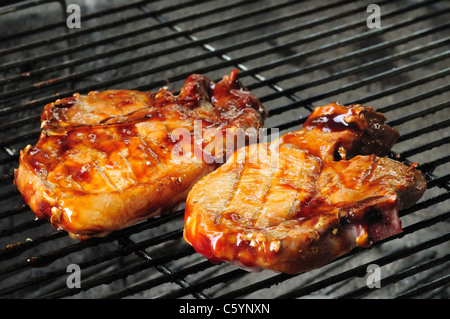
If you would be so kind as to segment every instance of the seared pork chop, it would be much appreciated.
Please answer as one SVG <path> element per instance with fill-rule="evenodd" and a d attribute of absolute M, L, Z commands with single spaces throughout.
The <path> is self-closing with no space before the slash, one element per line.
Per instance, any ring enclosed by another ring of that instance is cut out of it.
<path fill-rule="evenodd" d="M 198 181 L 189 193 L 186 204 L 184 239 L 212 262 L 228 261 L 250 270 L 267 269 L 289 273 L 298 273 L 322 266 L 358 246 L 367 247 L 373 243 L 401 232 L 401 223 L 397 212 L 414 204 L 425 192 L 426 182 L 420 171 L 391 159 L 379 156 L 386 155 L 399 136 L 398 132 L 384 123 L 385 116 L 361 105 L 344 106 L 334 103 L 328 106 L 316 108 L 299 131 L 289 133 L 270 143 L 254 144 L 237 150 L 224 165 Z"/>
<path fill-rule="evenodd" d="M 258 128 L 262 126 L 266 113 L 258 100 L 237 81 L 237 69 L 215 84 L 203 75 L 191 75 L 177 96 L 164 87 L 156 93 L 127 90 L 112 90 L 101 92 L 92 92 L 84 96 L 78 94 L 46 105 L 42 114 L 42 132 L 39 140 L 35 146 L 28 146 L 21 152 L 19 166 L 15 173 L 15 182 L 24 199 L 39 218 L 48 218 L 56 227 L 65 229 L 72 237 L 83 238 L 98 236 L 172 209 L 177 205 L 184 202 L 189 190 L 196 181 L 219 166 L 220 160 L 205 161 L 202 151 L 204 147 L 210 144 L 215 135 L 207 134 L 211 129 L 220 130 Z M 209 155 L 217 159 L 235 150 L 222 148 L 222 153 Z"/>

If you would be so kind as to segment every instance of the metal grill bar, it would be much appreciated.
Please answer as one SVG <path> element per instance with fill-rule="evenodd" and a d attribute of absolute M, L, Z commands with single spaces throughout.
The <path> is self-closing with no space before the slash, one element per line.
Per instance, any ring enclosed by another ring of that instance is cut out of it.
<path fill-rule="evenodd" d="M 37 35 L 43 32 L 51 30 L 55 30 L 61 27 L 64 22 L 63 20 L 53 23 L 46 24 L 42 26 L 34 28 L 31 30 L 20 31 L 7 35 L 3 35 L 0 37 L 0 41 L 5 41 L 13 39 L 17 39 L 28 36 L 33 35 Z M 83 20 L 86 21 L 92 20 L 98 18 L 112 14 L 119 13 L 139 6 L 144 5 L 150 1 L 148 0 L 144 0 L 136 2 L 132 3 L 129 3 L 125 5 L 107 9 L 98 12 L 90 13 L 83 15 Z M 47 44 L 42 41 L 35 41 L 37 42 L 27 43 L 21 48 L 29 49 L 40 46 L 44 46 Z M 19 46 L 15 46 L 7 49 L 0 50 L 0 54 L 2 55 L 6 52 L 13 53 L 13 49 L 18 52 L 24 49 L 19 49 Z M 153 0 L 153 2 L 159 1 L 161 0 Z"/>
<path fill-rule="evenodd" d="M 297 298 L 319 290 L 354 276 L 366 275 L 367 266 L 370 264 L 384 265 L 417 252 L 428 248 L 434 245 L 438 245 L 449 240 L 450 233 L 445 235 L 421 244 L 408 250 L 401 251 L 400 253 L 395 253 L 352 269 L 338 275 L 330 277 L 310 285 L 302 287 L 280 296 L 277 298 Z M 250 286 L 245 287 L 227 294 L 221 296 L 220 298 L 227 299 L 231 299 L 244 296 L 258 290 L 279 284 L 293 277 L 294 275 L 280 274 Z M 404 232 L 396 237 L 401 237 L 408 233 L 412 233 L 416 230 L 438 222 L 443 218 L 447 219 L 450 217 L 450 213 L 448 213 L 438 218 L 431 219 L 419 225 L 405 229 Z M 343 258 L 346 258 L 360 251 L 358 249 Z M 177 296 L 184 293 L 180 290 L 178 294 L 168 295 L 171 296 Z M 390 239 L 383 241 L 383 243 L 394 239 L 391 237 Z M 381 244 L 381 242 L 373 244 L 377 246 Z"/>
<path fill-rule="evenodd" d="M 272 111 L 271 115 L 279 114 L 286 110 L 299 106 L 299 103 L 304 103 L 300 105 L 305 105 L 319 99 L 337 94 L 342 91 L 363 86 L 368 83 L 412 69 L 423 65 L 429 63 L 448 57 L 449 52 L 446 52 L 415 63 L 379 74 L 364 81 L 360 81 L 341 88 L 320 94 L 303 100 Z M 355 67 L 333 75 L 333 76 L 321 79 L 304 85 L 298 86 L 273 93 L 269 95 L 260 98 L 262 102 L 284 95 L 298 91 L 308 86 L 312 86 L 327 82 L 328 81 L 354 73 L 359 68 Z M 360 66 L 360 71 L 384 63 L 388 61 L 391 62 L 409 55 L 416 54 L 425 50 L 433 48 L 438 45 L 447 44 L 450 39 L 446 38 L 428 44 L 422 47 L 417 47 L 392 57 L 389 57 L 372 62 L 362 66 Z M 39 131 L 35 131 L 24 136 L 15 137 L 10 140 L 0 141 L 0 146 L 4 146 L 14 144 L 18 142 L 28 140 L 34 136 L 38 136 Z M 437 74 L 444 76 L 448 74 L 449 69 L 446 69 Z M 433 78 L 436 75 L 432 75 L 421 80 L 422 82 L 426 82 Z M 408 87 L 412 84 L 408 83 L 398 87 L 401 88 Z M 28 87 L 23 88 L 24 92 L 28 92 L 30 88 Z M 446 10 L 440 11 L 442 14 Z M 313 54 L 317 54 L 316 50 Z M 120 66 L 119 62 L 116 66 Z M 16 94 L 19 92 L 14 92 L 12 93 Z M 385 91 L 381 94 L 385 95 Z M 93 72 L 92 70 L 87 73 Z"/>
<path fill-rule="evenodd" d="M 10 0 L 6 0 L 1 4 L 4 6 L 0 11 L 0 15 L 3 14 L 9 13 L 15 11 L 21 10 L 43 4 L 54 2 L 62 2 L 59 0 L 36 0 L 20 1 Z"/>
<path fill-rule="evenodd" d="M 177 276 L 174 276 L 174 272 L 166 266 L 163 262 L 159 262 L 155 268 L 167 277 L 170 278 L 181 287 L 187 289 L 192 285 L 178 274 Z M 136 252 L 142 257 L 147 260 L 152 260 L 153 258 L 142 249 Z M 197 292 L 192 295 L 196 298 L 201 299 L 207 299 L 207 296 L 201 292 Z M 192 254 L 194 252 L 192 248 L 188 248 L 190 249 L 185 249 L 186 253 L 179 257 Z M 126 245 L 134 244 L 131 240 L 127 239 Z M 179 232 L 181 237 L 183 230 L 182 228 Z M 178 257 L 168 259 L 171 260 L 178 259 Z M 122 244 L 124 244 L 123 239 L 121 239 Z"/>
<path fill-rule="evenodd" d="M 193 253 L 191 248 L 185 248 L 180 251 L 170 253 L 160 258 L 151 258 L 146 252 L 141 250 L 138 246 L 145 246 L 141 245 L 135 246 L 132 242 L 128 242 L 124 247 L 113 252 L 113 254 L 122 252 L 125 254 L 129 254 L 132 252 L 137 253 L 144 261 L 134 266 L 121 269 L 115 272 L 96 277 L 90 280 L 84 280 L 82 289 L 88 289 L 103 284 L 107 284 L 112 281 L 151 267 L 155 267 L 165 274 L 170 276 L 171 272 L 167 268 L 161 265 L 165 262 L 178 259 Z M 160 243 L 178 238 L 182 235 L 180 231 L 174 231 L 174 232 L 153 238 L 148 241 L 147 245 L 153 245 L 159 242 Z M 81 290 L 65 288 L 55 292 L 42 296 L 42 298 L 60 298 L 76 294 Z M 183 280 L 177 279 L 177 283 L 179 283 L 182 288 L 188 287 L 188 284 Z M 129 241 L 125 238 L 121 238 L 120 242 Z M 203 295 L 200 292 L 196 297 Z M 94 264 L 98 264 L 97 259 Z"/>
<path fill-rule="evenodd" d="M 401 280 L 412 276 L 423 271 L 431 269 L 449 261 L 450 261 L 450 255 L 448 254 L 442 257 L 437 258 L 423 264 L 416 266 L 410 268 L 402 272 L 395 275 L 390 276 L 382 280 L 379 284 L 383 286 L 395 283 Z M 370 292 L 371 288 L 365 286 L 353 291 L 353 292 L 345 294 L 336 298 L 340 299 L 350 299 L 359 298 Z"/>
<path fill-rule="evenodd" d="M 450 42 L 450 38 L 440 40 L 418 47 L 398 54 L 398 55 L 386 57 L 376 60 L 335 73 L 333 75 L 326 77 L 304 84 L 284 89 L 282 92 L 276 92 L 259 98 L 262 102 L 274 99 L 283 95 L 301 91 L 303 89 L 325 83 L 337 79 L 381 65 L 387 62 L 391 62 L 425 51 L 429 50 L 438 46 L 447 44 Z M 324 96 L 352 88 L 359 86 L 363 86 L 368 83 L 418 67 L 422 66 L 426 63 L 430 63 L 447 57 L 449 52 L 436 56 L 435 58 L 425 59 L 409 65 L 375 75 L 377 76 L 366 79 L 362 84 L 349 84 L 348 87 L 342 88 L 338 90 L 324 93 Z M 309 99 L 319 99 L 323 96 L 318 94 L 318 97 L 312 97 Z"/>
<path fill-rule="evenodd" d="M 325 98 L 336 95 L 342 92 L 364 86 L 370 83 L 399 73 L 403 71 L 407 71 L 412 69 L 418 67 L 440 60 L 449 56 L 450 52 L 444 52 L 444 53 L 435 55 L 429 59 L 424 59 L 396 69 L 384 72 L 360 81 L 349 84 L 339 88 L 335 89 L 304 99 L 300 102 L 291 104 L 277 109 L 271 112 L 270 115 L 278 114 L 286 111 L 290 109 L 294 106 L 298 106 L 302 104 L 309 103 Z M 412 86 L 431 81 L 437 77 L 443 77 L 449 74 L 450 69 L 444 69 L 421 79 L 412 81 L 404 84 L 393 87 L 388 92 L 394 92 L 409 88 Z M 368 98 L 359 98 L 356 100 L 348 102 L 348 104 L 357 103 L 362 103 L 387 95 L 385 90 L 377 95 L 373 95 Z"/>
<path fill-rule="evenodd" d="M 195 44 L 190 43 L 183 45 L 179 45 L 172 48 L 159 51 L 146 55 L 120 62 L 106 67 L 85 72 L 84 75 L 87 75 L 111 69 L 128 64 L 164 55 L 182 50 L 190 47 Z M 133 45 L 133 46 L 120 49 L 97 56 L 99 58 L 103 58 L 112 54 L 129 51 L 138 48 L 142 46 L 161 42 L 166 40 L 183 36 L 189 34 L 186 32 L 182 32 L 181 34 L 177 33 L 168 37 L 162 37 L 156 40 L 153 39 L 149 41 Z M 116 83 L 120 83 L 139 76 L 140 75 L 133 74 L 125 78 L 122 78 L 113 82 L 103 83 L 107 85 L 112 85 Z M 57 81 L 44 82 L 34 86 L 42 89 L 48 85 L 53 85 L 56 83 L 64 82 L 64 78 L 60 79 Z M 50 99 L 35 101 L 31 104 L 20 106 L 15 110 L 29 106 L 36 106 L 39 104 L 50 102 L 54 97 Z M 219 39 L 224 36 L 230 36 L 234 33 L 227 33 L 218 35 L 202 40 L 204 42 L 211 41 L 215 39 Z M 87 58 L 74 61 L 67 66 L 77 65 L 84 62 L 92 61 L 92 57 L 87 57 Z M 193 31 L 200 31 L 200 30 L 212 27 L 218 23 L 212 23 L 197 28 Z M 14 111 L 15 109 L 4 108 L 3 110 L 0 110 L 0 115 L 8 114 L 10 112 Z M 261 10 L 252 12 L 252 14 L 273 10 L 275 6 L 271 6 Z M 159 71 L 159 69 L 152 69 L 152 70 L 141 75 L 142 76 Z M 80 78 L 83 75 L 77 74 L 72 76 L 68 79 Z M 51 69 L 47 68 L 39 72 L 45 73 L 53 70 Z M 67 96 L 72 94 L 76 91 L 72 91 L 61 94 Z M 248 14 L 244 14 L 238 17 L 240 19 L 248 17 Z M 78 90 L 79 91 L 83 91 L 93 89 L 92 87 Z M 155 86 L 166 84 L 163 82 L 158 82 Z M 163 22 L 165 26 L 169 25 L 170 21 Z M 260 23 L 257 26 L 249 27 L 250 29 L 260 27 Z M 278 7 L 282 7 L 286 4 L 278 4 Z M 242 32 L 241 28 L 240 30 L 235 30 L 235 33 L 241 32 Z M 181 61 L 181 64 L 188 63 L 188 61 Z M 98 43 L 85 45 L 89 47 Z M 131 34 L 126 34 L 120 37 L 129 36 Z M 230 21 L 220 21 L 220 23 L 225 23 Z M 57 52 L 59 53 L 54 55 L 59 55 L 65 52 Z M 236 17 L 229 19 L 229 20 L 234 21 Z M 34 62 L 32 61 L 27 61 L 27 63 Z M 44 57 L 38 57 L 39 60 Z M 281 21 L 281 19 L 277 19 L 277 21 Z M 201 43 L 201 40 L 196 42 Z M 77 49 L 81 49 L 79 46 Z M 27 87 L 30 89 L 33 87 Z"/>
<path fill-rule="evenodd" d="M 140 292 L 144 291 L 168 282 L 175 279 L 180 278 L 186 277 L 188 275 L 202 271 L 215 266 L 215 265 L 207 261 L 205 261 L 172 273 L 170 276 L 162 276 L 133 286 L 125 289 L 119 292 L 106 296 L 105 299 L 113 299 L 122 298 L 133 295 Z M 201 296 L 204 298 L 204 295 Z"/>
<path fill-rule="evenodd" d="M 411 97 L 400 102 L 383 107 L 378 108 L 378 112 L 385 112 L 401 108 L 410 105 L 419 100 L 423 100 L 429 97 L 438 95 L 448 91 L 450 87 L 449 85 L 444 85 L 428 91 Z M 395 126 L 416 118 L 422 117 L 426 114 L 431 114 L 444 109 L 448 106 L 448 102 L 444 102 L 424 111 L 413 114 L 410 116 L 387 122 L 391 125 Z M 409 82 L 411 86 L 403 85 L 399 87 L 391 89 L 390 91 L 383 91 L 373 95 L 353 101 L 346 102 L 349 104 L 356 103 L 366 103 L 376 99 L 390 94 L 391 91 L 400 91 L 402 87 L 404 89 L 412 87 L 416 82 Z M 282 130 L 303 124 L 307 117 L 303 117 L 295 120 L 284 123 L 279 126 L 278 127 Z M 301 105 L 300 101 L 285 105 L 287 109 L 292 109 Z"/>
<path fill-rule="evenodd" d="M 356 22 L 340 26 L 323 32 L 319 32 L 305 37 L 300 40 L 296 40 L 279 45 L 277 47 L 259 51 L 249 55 L 233 59 L 205 68 L 201 68 L 198 72 L 206 72 L 243 63 L 250 60 L 253 60 L 280 50 L 286 49 L 301 43 L 303 44 L 336 34 L 359 26 L 361 23 Z M 309 23 L 300 25 L 298 27 L 292 27 L 280 32 L 276 32 L 248 41 L 244 41 L 213 52 L 217 55 L 230 52 L 265 40 L 269 40 L 281 36 L 285 33 L 294 32 L 306 28 L 323 23 L 336 18 L 341 18 L 343 17 L 334 15 Z M 299 56 L 295 56 L 295 60 L 303 59 L 311 55 L 316 55 L 340 46 L 352 43 L 374 35 L 375 32 L 367 32 L 358 36 L 354 36 L 332 44 L 313 49 L 307 53 L 303 53 Z M 392 11 L 385 14 L 388 16 L 394 16 L 420 7 L 423 3 L 409 6 L 397 11 Z M 387 27 L 384 30 L 401 27 L 416 22 L 418 17 L 407 19 Z M 252 73 L 258 73 L 265 68 L 261 67 L 251 71 L 243 70 L 240 76 L 245 76 Z M 419 17 L 425 19 L 432 18 L 444 12 L 440 11 L 431 14 Z M 159 81 L 148 84 L 148 87 L 154 87 L 163 84 Z M 172 79 L 176 80 L 182 79 L 189 75 L 185 73 Z M 351 15 L 355 11 L 351 11 L 341 14 L 344 16 Z M 208 58 L 211 54 L 201 55 L 200 59 Z M 293 62 L 292 60 L 284 59 L 288 62 Z M 145 87 L 139 87 L 136 89 L 145 89 Z M 177 64 L 169 66 L 176 66 Z"/>
<path fill-rule="evenodd" d="M 350 15 L 355 13 L 355 10 L 339 15 L 334 15 L 330 17 L 323 18 L 308 24 L 304 24 L 271 33 L 267 35 L 238 43 L 213 52 L 209 52 L 192 57 L 166 65 L 157 67 L 138 73 L 133 73 L 127 76 L 104 82 L 98 86 L 92 86 L 66 92 L 60 93 L 60 96 L 69 96 L 77 91 L 84 92 L 94 89 L 111 86 L 139 77 L 148 75 L 179 66 L 202 60 L 248 46 L 259 43 L 264 40 L 268 40 L 306 28 L 326 22 L 330 19 L 337 19 L 342 17 L 342 15 Z M 202 68 L 197 72 L 202 73 L 240 63 L 287 48 L 297 44 L 315 40 L 322 37 L 329 36 L 342 31 L 349 30 L 361 25 L 361 22 L 352 23 L 323 32 L 298 40 L 289 42 L 278 47 L 257 52 L 253 54 L 230 61 L 226 61 L 207 68 Z M 163 50 L 158 51 L 151 54 L 128 60 L 125 63 L 130 63 L 135 60 L 141 60 L 176 52 L 192 46 L 206 43 L 232 34 L 232 32 L 222 34 L 213 36 L 209 38 Z M 366 32 L 360 36 L 352 37 L 346 41 L 340 41 L 314 50 L 311 54 L 317 54 L 333 48 L 366 38 L 374 34 L 370 32 Z M 429 19 L 446 12 L 449 10 L 443 10 L 419 17 L 410 18 L 387 27 L 383 30 L 388 30 L 397 28 L 417 22 L 417 19 Z M 38 99 L 24 105 L 12 108 L 5 108 L 0 111 L 0 115 L 8 114 L 10 111 L 31 107 L 39 106 L 54 100 L 57 96 L 52 96 L 42 99 Z M 418 3 L 393 12 L 386 12 L 386 16 L 394 16 L 408 11 L 424 5 L 423 3 Z M 157 87 L 165 84 L 163 80 L 151 83 L 145 87 L 137 87 L 136 89 L 141 90 L 150 87 Z M 120 62 L 109 67 L 105 67 L 95 70 L 96 73 L 123 65 L 124 62 Z M 49 82 L 40 83 L 39 88 L 41 89 L 48 85 L 54 85 L 61 80 L 53 80 Z M 190 73 L 184 73 L 172 78 L 172 80 L 177 80 L 186 78 Z M 69 79 L 77 78 L 81 75 L 70 75 Z M 284 20 L 288 17 L 277 18 L 277 21 Z M 84 74 L 92 74 L 93 71 L 85 71 Z M 234 31 L 237 32 L 243 32 L 242 28 Z M 424 4 L 433 2 L 435 1 L 428 1 Z"/>
<path fill-rule="evenodd" d="M 280 296 L 279 298 L 289 298 L 298 297 L 323 288 L 335 282 L 341 281 L 346 277 L 350 276 L 354 276 L 357 271 L 360 275 L 364 275 L 368 266 L 373 263 L 379 265 L 384 265 L 389 263 L 389 261 L 394 261 L 427 248 L 434 245 L 440 244 L 448 240 L 448 236 L 450 236 L 450 233 L 432 240 L 427 241 L 421 244 L 403 251 L 400 257 L 397 253 L 395 253 L 379 259 L 370 263 L 365 264 L 358 267 L 342 274 L 327 278 L 326 280 L 313 284 Z"/>
<path fill-rule="evenodd" d="M 394 298 L 396 299 L 400 299 L 411 298 L 415 296 L 417 296 L 423 293 L 424 292 L 429 291 L 435 289 L 439 287 L 442 287 L 449 284 L 450 282 L 450 275 L 448 275 L 442 278 L 426 284 L 423 286 L 404 293 L 399 295 Z"/>
<path fill-rule="evenodd" d="M 130 32 L 126 32 L 99 40 L 83 44 L 67 49 L 49 53 L 43 56 L 36 57 L 22 61 L 18 61 L 1 66 L 0 70 L 21 66 L 21 65 L 36 62 L 42 59 L 47 59 L 63 55 L 75 51 L 79 51 L 112 42 L 121 40 L 125 38 L 134 36 L 161 29 L 167 26 L 175 21 L 167 21 L 157 25 L 153 25 Z M 30 72 L 30 76 L 44 74 L 49 71 L 58 70 L 104 58 L 105 57 L 137 49 L 141 47 L 150 45 L 176 38 L 181 37 L 181 34 L 172 34 L 172 35 L 160 37 L 156 39 L 152 39 L 148 41 L 144 41 L 112 51 L 106 53 L 75 60 L 57 65 L 53 65 L 36 71 Z M 226 10 L 238 6 L 246 4 L 248 2 L 241 2 L 217 8 L 204 12 L 194 14 L 184 18 L 176 19 L 179 22 L 189 19 L 193 19 L 199 16 L 207 16 L 216 12 Z M 145 18 L 149 18 L 173 9 L 172 7 L 156 12 L 152 11 L 144 15 Z M 90 33 L 97 30 L 91 30 L 89 29 L 73 33 L 79 36 L 85 33 Z M 200 27 L 195 28 L 199 31 L 209 27 L 214 27 L 217 22 Z M 3 80 L 7 82 L 21 80 L 21 76 Z M 252 14 L 257 14 L 274 8 L 272 7 L 252 12 Z M 113 22 L 101 27 L 105 28 L 117 26 L 117 22 Z M 53 41 L 60 40 L 67 40 L 65 35 L 59 39 L 52 39 Z M 230 20 L 236 20 L 235 16 Z M 45 41 L 40 44 L 44 44 L 49 41 Z M 20 48 L 17 50 L 22 50 L 27 48 Z M 245 18 L 247 14 L 240 17 Z M 136 22 L 134 19 L 129 22 Z M 12 48 L 13 53 L 15 48 Z"/>
<path fill-rule="evenodd" d="M 410 149 L 406 151 L 402 152 L 402 156 L 406 158 L 411 157 L 412 155 L 430 150 L 433 148 L 441 146 L 449 143 L 450 141 L 450 137 L 448 136 L 443 138 L 442 138 L 435 141 L 431 143 L 421 145 L 417 147 Z"/>
<path fill-rule="evenodd" d="M 178 211 L 164 218 L 160 218 L 141 223 L 119 231 L 100 239 L 98 238 L 94 238 L 87 241 L 82 241 L 59 250 L 50 252 L 47 254 L 28 260 L 21 261 L 8 267 L 0 269 L 0 275 L 18 270 L 31 265 L 36 267 L 40 264 L 46 264 L 74 252 L 79 251 L 87 247 L 91 247 L 96 246 L 100 243 L 111 242 L 128 235 L 148 229 L 156 227 L 163 223 L 166 223 L 180 217 L 184 212 L 182 211 Z M 0 256 L 23 253 L 25 251 L 33 247 L 35 240 L 31 240 L 15 246 L 10 246 L 0 251 Z M 67 235 L 65 232 L 59 231 L 49 235 L 58 237 L 62 234 Z"/>
<path fill-rule="evenodd" d="M 87 247 L 91 247 L 96 246 L 101 243 L 112 242 L 116 240 L 125 238 L 125 236 L 139 232 L 146 229 L 151 229 L 180 217 L 184 211 L 180 211 L 163 218 L 152 219 L 146 222 L 135 225 L 121 231 L 119 231 L 101 239 L 95 238 L 85 241 L 79 242 L 34 258 L 21 261 L 4 268 L 0 268 L 0 276 L 7 274 L 11 274 L 29 266 L 38 266 L 41 264 L 46 264 L 75 252 L 79 252 Z M 80 267 L 84 269 L 101 262 L 122 256 L 149 246 L 170 239 L 178 238 L 182 235 L 179 229 L 174 232 L 157 237 L 150 238 L 150 239 L 133 245 L 128 244 L 124 247 L 103 255 L 81 264 Z M 39 238 L 37 243 L 35 239 L 16 246 L 8 247 L 0 252 L 0 259 L 7 258 L 13 255 L 20 254 L 27 250 L 32 248 L 37 244 L 41 244 L 48 238 Z M 48 273 L 43 276 L 34 278 L 36 280 L 16 284 L 10 287 L 0 289 L 0 295 L 7 294 L 37 282 L 37 283 L 57 277 L 67 270 L 61 269 L 52 273 Z M 67 235 L 63 230 L 49 234 L 48 239 L 51 240 Z M 157 263 L 154 261 L 148 260 L 148 262 Z"/>
<path fill-rule="evenodd" d="M 410 41 L 414 40 L 418 38 L 448 28 L 448 24 L 435 27 L 429 29 L 421 30 L 412 34 L 398 38 L 392 41 L 387 41 L 357 50 L 344 55 L 323 61 L 313 65 L 307 66 L 302 69 L 289 72 L 267 80 L 254 83 L 247 86 L 250 89 L 261 87 L 271 83 L 281 81 L 307 73 L 321 68 L 325 68 L 331 65 L 369 54 Z M 281 65 L 299 60 L 308 56 L 318 53 L 315 50 L 310 53 L 303 52 L 296 55 L 293 55 L 287 58 L 271 61 L 271 62 L 253 69 L 258 72 L 277 67 Z M 329 47 L 323 51 L 330 49 Z M 368 62 L 367 65 L 371 65 Z"/>
<path fill-rule="evenodd" d="M 244 29 L 240 28 L 233 31 L 214 35 L 204 39 L 196 40 L 191 43 L 176 46 L 172 48 L 154 52 L 148 55 L 140 56 L 134 59 L 129 59 L 98 69 L 86 71 L 86 73 L 70 75 L 69 77 L 61 78 L 57 81 L 46 82 L 30 87 L 24 88 L 25 92 L 31 89 L 42 89 L 48 85 L 53 85 L 57 83 L 72 79 L 118 67 L 123 65 L 123 63 L 129 64 L 183 50 L 194 45 L 199 45 L 225 37 L 244 32 L 246 30 L 258 29 L 265 25 L 283 21 L 305 15 L 304 11 L 291 15 L 273 19 L 268 22 L 262 22 Z M 162 42 L 174 38 L 188 35 L 190 33 L 183 31 L 174 34 L 168 37 L 163 37 L 135 45 L 122 49 L 100 55 L 99 59 L 119 52 L 128 51 L 146 45 Z M 258 42 L 265 39 L 257 38 L 249 41 L 223 49 L 222 52 L 226 52 L 243 46 L 247 46 Z M 221 20 L 223 21 L 215 22 L 190 30 L 189 32 L 197 32 L 205 29 L 214 27 L 215 25 L 230 22 Z M 163 68 L 159 67 L 148 71 L 143 75 L 154 73 L 177 65 L 170 65 Z M 255 14 L 273 10 L 275 6 L 270 6 L 250 13 Z M 207 53 L 195 58 L 195 60 L 200 60 L 216 54 L 214 53 Z M 89 57 L 82 60 L 79 59 L 73 62 L 73 66 L 93 59 Z M 275 33 L 278 37 L 285 33 L 295 31 L 295 29 Z M 133 74 L 124 79 L 119 79 L 120 83 L 128 79 L 136 77 L 136 74 Z M 164 82 L 151 83 L 150 86 L 155 87 L 164 84 Z M 243 19 L 249 16 L 249 14 L 242 14 L 236 18 Z M 182 65 L 190 62 L 190 60 L 183 60 L 178 63 Z M 275 7 L 283 7 L 287 4 L 292 4 L 292 1 L 285 4 L 279 4 Z M 52 70 L 47 68 L 41 72 L 44 73 Z M 48 58 L 48 56 L 35 58 L 37 59 Z M 271 39 L 275 35 L 271 35 L 266 37 Z M 71 92 L 61 95 L 69 95 L 75 92 Z M 116 83 L 108 82 L 107 85 L 111 85 Z M 300 25 L 300 28 L 304 28 L 309 27 Z M 171 21 L 165 21 L 166 26 Z M 20 91 L 16 91 L 14 95 L 20 93 Z M 179 76 L 180 80 L 185 77 Z M 232 22 L 236 17 L 230 19 Z M 58 55 L 64 52 L 58 52 Z M 34 61 L 26 61 L 29 63 Z M 336 19 L 339 17 L 332 17 Z"/>

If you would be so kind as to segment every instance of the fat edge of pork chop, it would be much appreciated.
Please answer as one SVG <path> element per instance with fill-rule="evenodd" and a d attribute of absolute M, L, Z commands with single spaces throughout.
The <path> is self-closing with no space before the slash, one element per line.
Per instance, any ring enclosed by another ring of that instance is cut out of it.
<path fill-rule="evenodd" d="M 324 265 L 358 246 L 367 247 L 373 243 L 401 232 L 401 223 L 397 212 L 414 204 L 426 190 L 426 182 L 420 171 L 388 158 L 378 157 L 386 154 L 398 138 L 398 132 L 384 123 L 385 119 L 383 115 L 360 105 L 344 106 L 334 103 L 327 106 L 316 108 L 300 131 L 288 133 L 271 143 L 252 145 L 236 151 L 225 164 L 196 183 L 190 192 L 186 203 L 184 239 L 212 262 L 228 261 L 248 270 L 268 269 L 288 273 L 298 273 L 310 270 Z"/>
<path fill-rule="evenodd" d="M 220 161 L 205 162 L 203 155 L 192 151 L 195 147 L 201 148 L 212 141 L 204 134 L 207 129 L 225 130 L 239 128 L 261 128 L 267 113 L 258 100 L 237 81 L 237 69 L 228 76 L 224 76 L 220 82 L 214 83 L 204 76 L 195 74 L 188 77 L 178 96 L 163 88 L 156 93 L 127 90 L 112 90 L 101 92 L 91 92 L 87 95 L 78 94 L 46 105 L 41 117 L 41 137 L 35 146 L 28 145 L 21 153 L 18 167 L 15 171 L 15 183 L 25 201 L 39 218 L 47 218 L 55 227 L 64 229 L 74 238 L 84 239 L 94 236 L 100 236 L 170 210 L 185 201 L 188 191 L 197 180 L 219 166 Z M 192 139 L 195 122 L 199 121 L 202 134 L 199 140 Z M 181 128 L 189 134 L 182 144 L 182 136 L 175 136 L 172 132 Z"/>

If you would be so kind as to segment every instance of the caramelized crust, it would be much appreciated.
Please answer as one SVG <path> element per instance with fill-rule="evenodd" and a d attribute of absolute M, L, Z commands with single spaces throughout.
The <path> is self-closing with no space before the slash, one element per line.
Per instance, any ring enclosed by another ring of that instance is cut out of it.
<path fill-rule="evenodd" d="M 360 105 L 344 106 L 334 103 L 316 109 L 307 120 L 302 130 L 289 133 L 271 143 L 253 145 L 237 150 L 224 165 L 200 180 L 189 193 L 186 205 L 184 237 L 195 249 L 213 262 L 228 261 L 249 270 L 268 269 L 289 273 L 303 272 L 326 264 L 357 246 L 368 247 L 374 242 L 401 232 L 401 222 L 398 216 L 398 210 L 412 205 L 421 197 L 426 187 L 426 182 L 420 171 L 393 160 L 379 156 L 386 154 L 398 137 L 398 132 L 384 123 L 384 116 Z"/>
<path fill-rule="evenodd" d="M 92 92 L 85 96 L 78 94 L 46 105 L 42 114 L 42 132 L 39 140 L 35 146 L 27 146 L 21 153 L 19 167 L 15 172 L 15 182 L 24 199 L 39 218 L 48 218 L 56 227 L 65 229 L 72 237 L 83 238 L 98 236 L 172 209 L 184 201 L 190 188 L 198 179 L 217 168 L 221 161 L 206 161 L 202 149 L 212 141 L 213 136 L 206 133 L 213 129 L 222 131 L 238 128 L 261 128 L 266 114 L 258 100 L 237 81 L 237 69 L 218 83 L 214 83 L 202 75 L 190 75 L 178 96 L 164 88 L 155 93 L 126 90 L 112 90 L 101 92 Z M 224 149 L 223 153 L 210 156 L 225 156 L 234 149 Z M 200 133 L 196 141 L 193 137 L 195 127 Z"/>

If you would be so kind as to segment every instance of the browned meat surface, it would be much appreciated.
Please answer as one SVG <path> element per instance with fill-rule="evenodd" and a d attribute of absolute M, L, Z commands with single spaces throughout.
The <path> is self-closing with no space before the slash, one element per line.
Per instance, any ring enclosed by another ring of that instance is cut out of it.
<path fill-rule="evenodd" d="M 322 266 L 358 246 L 367 247 L 373 243 L 401 232 L 401 222 L 398 216 L 398 211 L 414 204 L 425 192 L 426 182 L 420 171 L 388 158 L 380 157 L 386 155 L 399 136 L 398 132 L 384 123 L 386 117 L 360 105 L 343 106 L 335 103 L 327 106 L 316 108 L 299 131 L 289 133 L 270 143 L 254 144 L 236 151 L 225 164 L 196 183 L 188 195 L 186 205 L 184 237 L 195 249 L 213 262 L 228 261 L 250 270 L 265 268 L 288 273 L 298 273 Z"/>
<path fill-rule="evenodd" d="M 35 146 L 27 146 L 21 153 L 19 166 L 15 173 L 15 182 L 24 199 L 39 218 L 48 218 L 56 227 L 65 229 L 73 237 L 83 238 L 104 234 L 166 211 L 185 201 L 188 191 L 198 179 L 215 169 L 221 162 L 217 160 L 233 150 L 222 149 L 219 155 L 211 152 L 208 162 L 202 149 L 214 142 L 212 131 L 222 131 L 239 128 L 258 128 L 262 126 L 266 113 L 257 98 L 243 88 L 236 78 L 236 70 L 215 84 L 202 75 L 190 75 L 178 96 L 164 88 L 156 93 L 121 90 L 113 90 L 102 92 L 92 92 L 85 96 L 77 94 L 46 105 L 42 115 L 42 132 L 39 140 Z M 193 137 L 196 127 L 198 136 Z"/>

